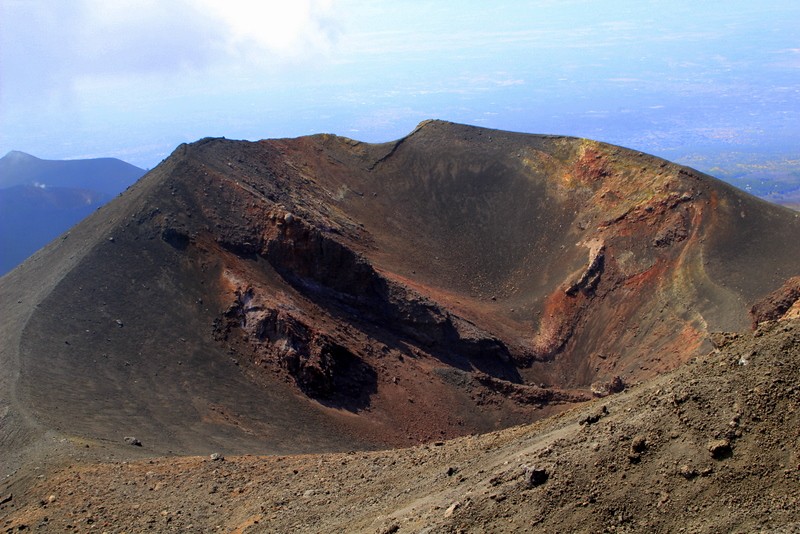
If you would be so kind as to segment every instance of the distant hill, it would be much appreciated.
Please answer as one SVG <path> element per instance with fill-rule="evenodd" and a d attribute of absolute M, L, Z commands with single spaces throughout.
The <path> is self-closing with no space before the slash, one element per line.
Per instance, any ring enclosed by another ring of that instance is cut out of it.
<path fill-rule="evenodd" d="M 107 158 L 80 160 L 43 160 L 19 151 L 12 151 L 0 160 L 0 275 L 5 274 L 40 248 L 81 220 L 118 194 L 144 174 L 144 170 L 117 159 Z"/>

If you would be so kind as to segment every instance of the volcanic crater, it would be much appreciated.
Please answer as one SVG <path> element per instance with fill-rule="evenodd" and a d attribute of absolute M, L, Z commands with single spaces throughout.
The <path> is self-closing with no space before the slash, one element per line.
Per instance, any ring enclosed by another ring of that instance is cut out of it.
<path fill-rule="evenodd" d="M 544 418 L 582 402 L 619 391 L 677 367 L 710 349 L 713 332 L 749 329 L 751 306 L 800 272 L 800 219 L 795 212 L 763 202 L 711 177 L 649 155 L 585 139 L 506 132 L 428 120 L 399 141 L 374 145 L 328 134 L 250 142 L 208 138 L 181 147 L 126 192 L 0 280 L 4 366 L 1 437 L 13 463 L 52 435 L 102 448 L 113 456 L 124 436 L 136 435 L 145 455 L 233 453 L 285 454 L 397 447 L 485 432 Z"/>

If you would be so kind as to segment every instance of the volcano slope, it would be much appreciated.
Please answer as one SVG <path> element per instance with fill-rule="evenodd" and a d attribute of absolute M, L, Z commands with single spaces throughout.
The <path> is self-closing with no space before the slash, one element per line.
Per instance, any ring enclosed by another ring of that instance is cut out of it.
<path fill-rule="evenodd" d="M 231 453 L 300 453 L 393 447 L 488 431 L 549 416 L 579 402 L 649 379 L 709 350 L 711 332 L 747 329 L 749 306 L 800 272 L 800 219 L 795 212 L 760 201 L 710 177 L 651 156 L 588 140 L 501 132 L 430 120 L 399 141 L 373 145 L 329 135 L 257 142 L 207 139 L 182 147 L 129 190 L 0 280 L 3 376 L 0 403 L 3 475 L 14 481 L 32 473 L 24 466 L 61 462 L 65 457 L 114 459 L 145 455 Z M 123 444 L 126 435 L 141 440 L 142 448 Z"/>
<path fill-rule="evenodd" d="M 161 458 L 73 465 L 41 477 L 33 486 L 0 504 L 0 524 L 8 533 L 24 527 L 34 531 L 183 532 L 187 531 L 264 532 L 466 533 L 498 532 L 708 532 L 798 532 L 800 519 L 800 319 L 762 323 L 754 333 L 719 335 L 718 348 L 678 368 L 619 394 L 591 402 L 539 422 L 490 433 L 402 449 L 312 455 Z"/>

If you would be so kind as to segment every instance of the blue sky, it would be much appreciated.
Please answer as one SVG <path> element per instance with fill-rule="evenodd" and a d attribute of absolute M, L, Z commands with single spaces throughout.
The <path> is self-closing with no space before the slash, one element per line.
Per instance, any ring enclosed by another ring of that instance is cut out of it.
<path fill-rule="evenodd" d="M 400 137 L 428 117 L 503 129 L 590 137 L 680 160 L 699 153 L 759 153 L 800 159 L 800 1 L 550 1 L 423 1 L 295 0 L 288 2 L 237 0 L 0 0 L 0 154 L 15 149 L 51 159 L 114 156 L 149 169 L 170 153 L 177 144 L 208 136 L 253 139 L 331 132 L 367 141 L 386 141 Z"/>

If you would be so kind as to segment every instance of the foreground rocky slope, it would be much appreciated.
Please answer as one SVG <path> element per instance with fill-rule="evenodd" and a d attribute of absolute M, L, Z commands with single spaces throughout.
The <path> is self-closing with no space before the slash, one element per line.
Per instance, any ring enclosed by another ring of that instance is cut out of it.
<path fill-rule="evenodd" d="M 327 455 L 161 458 L 140 461 L 74 465 L 44 476 L 35 486 L 0 505 L 8 532 L 24 526 L 37 531 L 97 531 L 366 532 L 797 532 L 800 523 L 800 319 L 763 323 L 755 333 L 717 335 L 718 348 L 678 369 L 625 392 L 593 402 L 539 423 L 488 434 L 393 451 L 340 453 Z"/>

